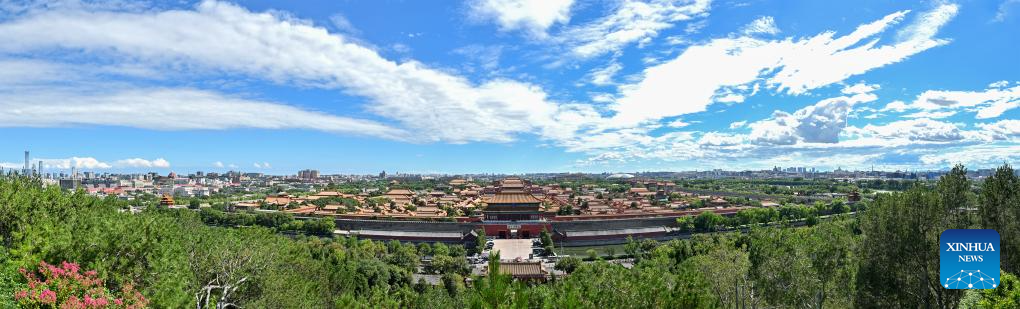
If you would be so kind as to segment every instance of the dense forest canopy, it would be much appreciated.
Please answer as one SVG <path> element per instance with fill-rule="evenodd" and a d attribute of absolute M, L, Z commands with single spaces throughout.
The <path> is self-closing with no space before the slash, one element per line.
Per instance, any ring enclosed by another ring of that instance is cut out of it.
<path fill-rule="evenodd" d="M 863 307 L 908 308 L 994 307 L 1015 308 L 1020 304 L 1020 285 L 1015 276 L 1020 267 L 1020 215 L 1020 183 L 1010 167 L 1002 166 L 994 175 L 975 185 L 960 165 L 935 184 L 915 183 L 904 192 L 880 194 L 857 214 L 837 214 L 812 226 L 752 227 L 748 233 L 737 232 L 697 234 L 690 239 L 659 243 L 649 240 L 627 246 L 627 254 L 636 260 L 631 269 L 596 257 L 592 263 L 571 259 L 561 265 L 570 274 L 546 284 L 528 285 L 495 273 L 474 279 L 466 286 L 465 248 L 457 246 L 400 243 L 314 236 L 328 234 L 332 222 L 296 223 L 287 216 L 243 217 L 212 210 L 164 209 L 152 207 L 139 213 L 126 212 L 117 200 L 93 198 L 82 192 L 64 192 L 21 177 L 0 180 L 0 309 L 35 302 L 14 296 L 31 289 L 28 277 L 41 265 L 63 265 L 88 272 L 111 294 L 137 290 L 151 307 L 349 308 L 354 307 L 419 308 L 574 308 Z M 938 235 L 950 228 L 995 228 L 1002 236 L 1002 285 L 996 290 L 949 290 L 939 287 L 938 260 Z M 424 271 L 442 275 L 442 285 L 432 285 L 412 279 L 424 255 L 435 261 Z M 754 222 L 783 216 L 763 210 L 734 220 Z M 709 229 L 718 218 L 703 218 L 690 222 L 695 229 Z M 844 184 L 835 185 L 827 191 L 846 191 Z M 781 185 L 777 183 L 756 183 L 747 185 Z M 52 297 L 68 298 L 67 292 Z"/>

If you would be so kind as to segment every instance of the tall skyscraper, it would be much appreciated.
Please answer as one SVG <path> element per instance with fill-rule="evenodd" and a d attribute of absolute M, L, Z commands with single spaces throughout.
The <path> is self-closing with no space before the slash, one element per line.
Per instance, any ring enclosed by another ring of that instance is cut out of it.
<path fill-rule="evenodd" d="M 30 169 L 30 165 L 29 160 L 30 155 L 29 151 L 26 150 L 24 154 L 25 154 L 24 167 L 22 173 L 24 175 L 29 175 L 31 171 Z"/>

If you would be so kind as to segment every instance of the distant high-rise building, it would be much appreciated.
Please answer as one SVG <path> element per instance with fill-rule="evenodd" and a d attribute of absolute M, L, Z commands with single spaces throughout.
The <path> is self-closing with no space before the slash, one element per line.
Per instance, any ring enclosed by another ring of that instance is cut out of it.
<path fill-rule="evenodd" d="M 319 178 L 319 172 L 318 170 L 306 169 L 307 170 L 302 170 L 298 172 L 298 178 L 303 179 L 310 180 Z"/>
<path fill-rule="evenodd" d="M 24 153 L 25 156 L 24 161 L 24 166 L 22 172 L 23 175 L 29 175 L 31 171 L 30 166 L 29 160 L 30 155 L 29 151 L 26 150 Z"/>

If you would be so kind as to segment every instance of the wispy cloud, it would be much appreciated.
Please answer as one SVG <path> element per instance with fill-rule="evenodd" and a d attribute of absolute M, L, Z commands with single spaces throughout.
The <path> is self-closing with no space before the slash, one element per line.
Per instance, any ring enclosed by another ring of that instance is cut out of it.
<path fill-rule="evenodd" d="M 220 97 L 202 90 L 129 90 L 119 93 L 82 96 L 67 92 L 41 93 L 10 93 L 6 104 L 23 111 L 23 116 L 6 125 L 30 126 L 34 125 L 99 124 L 171 129 L 209 129 L 239 127 L 274 128 L 324 128 L 329 131 L 402 139 L 402 131 L 416 131 L 415 141 L 430 142 L 513 141 L 516 134 L 559 131 L 562 127 L 557 118 L 562 107 L 572 112 L 578 109 L 547 102 L 545 92 L 536 85 L 503 79 L 476 84 L 462 77 L 434 69 L 415 61 L 393 62 L 339 34 L 332 34 L 307 22 L 273 13 L 255 13 L 229 3 L 205 1 L 192 10 L 126 12 L 98 10 L 54 10 L 35 13 L 0 24 L 0 41 L 11 42 L 0 46 L 0 52 L 18 54 L 45 52 L 52 54 L 85 52 L 110 62 L 131 59 L 154 65 L 184 64 L 184 68 L 204 68 L 211 71 L 245 75 L 278 83 L 334 89 L 371 99 L 363 109 L 397 123 L 383 124 L 302 110 L 284 105 Z M 214 109 L 180 100 L 180 96 L 212 104 L 228 116 L 211 121 L 196 112 Z M 156 106 L 168 112 L 170 117 L 145 116 L 144 108 Z M 83 110 L 79 99 L 89 100 L 106 108 Z M 260 108 L 269 108 L 281 113 L 280 119 L 265 117 L 268 113 Z M 120 117 L 106 116 L 88 110 L 106 110 Z M 82 111 L 81 117 L 66 117 L 68 111 Z M 183 118 L 186 111 L 197 118 Z"/>
<path fill-rule="evenodd" d="M 1015 83 L 1014 87 L 1009 87 L 1009 81 L 999 81 L 989 85 L 989 88 L 979 91 L 937 90 L 928 90 L 918 95 L 916 99 L 908 104 L 901 101 L 891 102 L 882 110 L 899 112 L 911 110 L 917 110 L 921 113 L 935 115 L 950 115 L 960 111 L 975 112 L 975 118 L 982 119 L 995 118 L 1000 116 L 1005 112 L 1020 107 L 1020 84 Z"/>
<path fill-rule="evenodd" d="M 609 15 L 588 23 L 571 27 L 558 34 L 558 38 L 565 42 L 573 56 L 584 59 L 606 54 L 623 48 L 631 44 L 645 41 L 658 36 L 659 32 L 665 29 L 673 27 L 677 22 L 685 21 L 707 16 L 711 1 L 707 0 L 677 1 L 660 0 L 656 1 L 642 1 L 626 0 L 620 2 L 614 11 Z"/>
<path fill-rule="evenodd" d="M 903 11 L 890 14 L 880 20 L 857 27 L 855 31 L 837 38 L 833 31 L 802 39 L 766 40 L 748 37 L 722 38 L 692 46 L 673 60 L 645 69 L 640 82 L 622 86 L 622 95 L 611 108 L 616 112 L 613 121 L 617 126 L 632 126 L 638 123 L 669 117 L 705 111 L 708 106 L 729 93 L 751 91 L 750 84 L 763 84 L 777 91 L 795 95 L 836 83 L 878 67 L 901 61 L 912 55 L 949 42 L 934 37 L 938 29 L 954 15 L 958 8 L 952 4 L 944 4 L 931 11 L 920 14 L 917 20 L 906 26 L 899 41 L 886 45 L 878 45 L 875 40 L 865 42 L 900 22 L 909 12 Z"/>

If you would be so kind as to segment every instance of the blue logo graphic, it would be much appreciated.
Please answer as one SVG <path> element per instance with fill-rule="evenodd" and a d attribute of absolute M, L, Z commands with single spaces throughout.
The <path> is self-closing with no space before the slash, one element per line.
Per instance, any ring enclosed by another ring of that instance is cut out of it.
<path fill-rule="evenodd" d="M 992 289 L 998 287 L 1000 276 L 1000 236 L 995 230 L 987 229 L 951 229 L 943 232 L 940 237 L 940 274 L 944 288 L 951 289 Z"/>

